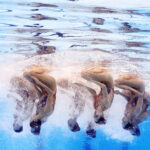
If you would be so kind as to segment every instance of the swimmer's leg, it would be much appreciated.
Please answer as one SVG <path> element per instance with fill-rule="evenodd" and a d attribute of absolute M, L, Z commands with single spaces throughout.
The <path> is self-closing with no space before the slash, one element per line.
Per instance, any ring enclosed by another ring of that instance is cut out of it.
<path fill-rule="evenodd" d="M 118 94 L 122 96 L 128 101 L 130 100 L 131 96 L 131 92 L 128 90 L 124 90 L 121 92 L 118 90 L 113 91 L 116 93 L 114 94 L 117 94 L 118 96 Z"/>
<path fill-rule="evenodd" d="M 77 85 L 87 89 L 92 95 L 95 99 L 96 93 L 96 91 L 89 87 L 80 83 L 74 83 Z"/>
<path fill-rule="evenodd" d="M 68 121 L 68 126 L 71 131 L 74 132 L 80 131 L 80 129 L 79 125 L 77 121 L 77 119 L 81 114 L 83 111 L 85 103 L 83 99 L 82 98 L 81 93 L 76 91 L 74 96 L 73 97 L 73 109 L 71 115 L 72 116 Z"/>
<path fill-rule="evenodd" d="M 21 101 L 16 98 L 13 99 L 16 99 L 16 113 L 14 115 L 13 129 L 15 132 L 19 132 L 18 133 L 23 131 L 23 122 L 21 118 L 21 115 L 23 107 L 23 101 Z"/>

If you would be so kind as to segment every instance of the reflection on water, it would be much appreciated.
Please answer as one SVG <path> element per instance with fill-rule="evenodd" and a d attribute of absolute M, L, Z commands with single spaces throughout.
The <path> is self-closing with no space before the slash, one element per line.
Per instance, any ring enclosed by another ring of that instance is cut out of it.
<path fill-rule="evenodd" d="M 125 9 L 121 8 L 111 8 L 108 6 L 101 6 L 101 4 L 94 3 L 88 6 L 86 0 L 64 0 L 60 1 L 58 0 L 50 2 L 45 0 L 41 2 L 38 0 L 34 0 L 23 2 L 16 0 L 10 2 L 7 0 L 0 3 L 0 60 L 3 70 L 7 70 L 4 63 L 8 62 L 9 66 L 16 69 L 15 71 L 22 70 L 28 64 L 33 63 L 53 65 L 53 68 L 61 70 L 64 66 L 70 67 L 71 65 L 76 67 L 75 71 L 72 71 L 71 78 L 73 77 L 74 73 L 79 72 L 81 68 L 96 65 L 105 67 L 110 69 L 115 78 L 120 72 L 137 72 L 147 82 L 147 89 L 149 89 L 150 83 L 149 85 L 150 73 L 149 69 L 150 59 L 150 45 L 149 41 L 150 37 L 150 17 L 149 8 L 129 8 Z M 99 146 L 101 144 L 104 150 L 105 144 L 97 142 L 89 141 L 92 139 L 83 137 L 85 141 L 81 144 L 83 149 L 90 150 Z M 120 135 L 114 134 L 113 129 L 109 130 L 105 128 L 105 133 L 112 133 L 111 138 L 122 140 Z M 122 149 L 124 150 L 129 149 L 129 143 L 122 143 Z M 41 137 L 38 148 L 39 150 L 43 149 L 44 145 Z M 14 61 L 23 68 L 17 70 L 14 66 Z M 54 75 L 57 77 L 60 71 L 54 71 Z M 21 63 L 19 59 L 23 59 L 26 61 Z M 102 134 L 97 136 L 101 138 Z M 107 148 L 111 148 L 110 144 Z"/>

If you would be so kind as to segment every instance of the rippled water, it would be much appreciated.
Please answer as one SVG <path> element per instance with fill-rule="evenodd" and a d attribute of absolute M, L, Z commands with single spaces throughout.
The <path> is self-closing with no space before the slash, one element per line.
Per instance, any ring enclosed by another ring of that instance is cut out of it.
<path fill-rule="evenodd" d="M 66 99 L 70 101 L 67 94 L 63 95 L 58 91 L 58 97 L 54 114 L 44 126 L 40 137 L 35 137 L 29 133 L 28 121 L 26 124 L 24 132 L 17 136 L 12 130 L 12 113 L 14 103 L 6 97 L 9 90 L 9 81 L 12 76 L 23 72 L 28 65 L 33 64 L 39 64 L 47 66 L 56 80 L 62 77 L 75 81 L 80 78 L 80 72 L 83 68 L 87 68 L 93 66 L 101 66 L 110 69 L 114 78 L 120 74 L 126 72 L 131 72 L 139 74 L 144 80 L 146 84 L 146 90 L 149 90 L 150 82 L 150 45 L 149 41 L 150 37 L 150 2 L 134 0 L 130 2 L 115 0 L 111 1 L 97 0 L 71 0 L 73 1 L 65 0 L 45 0 L 41 1 L 37 0 L 28 0 L 24 1 L 14 0 L 0 0 L 0 67 L 1 65 L 0 86 L 1 110 L 0 115 L 2 119 L 0 123 L 1 130 L 0 145 L 1 149 L 21 150 L 26 149 L 36 149 L 40 150 L 51 149 L 63 149 L 67 150 L 80 148 L 88 150 L 109 149 L 120 149 L 124 150 L 129 149 L 143 149 L 143 145 L 146 150 L 150 149 L 148 142 L 149 120 L 145 122 L 141 125 L 142 136 L 138 138 L 134 138 L 128 133 L 121 128 L 121 120 L 125 104 L 121 97 L 115 96 L 114 102 L 109 115 L 107 126 L 97 127 L 97 139 L 89 139 L 85 134 L 84 118 L 86 121 L 87 115 L 83 115 L 80 120 L 83 131 L 75 134 L 71 134 L 66 127 L 67 115 L 69 110 L 63 111 L 68 105 Z M 60 114 L 64 114 L 64 119 L 59 120 Z M 16 146 L 17 142 L 21 143 Z M 89 111 L 85 110 L 86 114 Z M 50 131 L 47 133 L 47 128 Z M 10 134 L 12 139 L 9 138 Z"/>

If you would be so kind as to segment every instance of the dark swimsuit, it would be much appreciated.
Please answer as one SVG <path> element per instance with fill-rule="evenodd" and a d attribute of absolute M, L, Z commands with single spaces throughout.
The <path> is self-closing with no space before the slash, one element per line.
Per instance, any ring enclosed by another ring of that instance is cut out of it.
<path fill-rule="evenodd" d="M 45 96 L 44 97 L 41 102 L 41 107 L 43 107 L 47 104 L 46 103 L 48 96 L 47 95 Z"/>
<path fill-rule="evenodd" d="M 134 107 L 136 106 L 138 100 L 138 96 L 134 97 L 131 103 L 131 106 Z"/>
<path fill-rule="evenodd" d="M 108 95 L 111 91 L 111 88 L 107 88 Z"/>
<path fill-rule="evenodd" d="M 41 102 L 41 107 L 44 107 L 46 104 L 48 96 L 47 95 L 45 96 L 44 97 Z M 54 100 L 56 100 L 56 92 L 53 96 Z M 55 102 L 54 103 L 55 105 Z"/>

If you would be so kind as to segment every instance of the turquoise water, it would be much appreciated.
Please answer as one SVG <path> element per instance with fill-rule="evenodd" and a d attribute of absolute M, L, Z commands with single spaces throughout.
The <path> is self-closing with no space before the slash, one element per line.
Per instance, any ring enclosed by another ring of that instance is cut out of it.
<path fill-rule="evenodd" d="M 13 132 L 12 126 L 15 103 L 12 99 L 7 96 L 10 92 L 9 80 L 15 75 L 21 75 L 26 69 L 27 65 L 35 64 L 44 65 L 50 70 L 50 74 L 54 76 L 57 80 L 64 78 L 73 81 L 81 80 L 80 73 L 82 69 L 91 66 L 101 66 L 110 70 L 115 80 L 119 74 L 129 72 L 138 73 L 146 84 L 146 91 L 150 91 L 150 72 L 149 68 L 150 64 L 150 45 L 149 41 L 150 37 L 150 25 L 149 2 L 136 0 L 129 2 L 122 0 L 122 2 L 111 0 L 106 1 L 102 0 L 80 0 L 76 1 L 62 0 L 29 0 L 24 1 L 14 0 L 0 0 L 0 69 L 1 67 L 0 79 L 0 150 L 81 150 L 107 150 L 111 149 L 120 150 L 150 150 L 150 142 L 149 138 L 150 132 L 150 119 L 140 124 L 141 137 L 133 137 L 126 131 L 121 128 L 121 121 L 126 103 L 124 99 L 116 94 L 111 108 L 107 114 L 107 124 L 103 126 L 94 125 L 97 132 L 96 138 L 91 138 L 87 136 L 85 132 L 88 122 L 92 120 L 93 109 L 91 105 L 90 98 L 86 98 L 85 107 L 78 120 L 81 127 L 81 131 L 77 133 L 71 133 L 67 126 L 68 115 L 73 111 L 70 107 L 73 101 L 68 92 L 63 93 L 58 86 L 56 106 L 54 113 L 49 118 L 47 122 L 43 124 L 40 136 L 35 136 L 30 133 L 29 120 L 24 122 L 24 128 L 23 132 L 18 134 Z M 94 23 L 93 18 L 102 18 L 100 24 Z"/>

